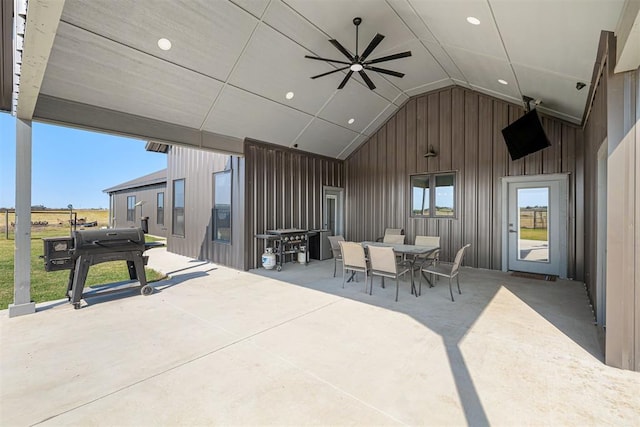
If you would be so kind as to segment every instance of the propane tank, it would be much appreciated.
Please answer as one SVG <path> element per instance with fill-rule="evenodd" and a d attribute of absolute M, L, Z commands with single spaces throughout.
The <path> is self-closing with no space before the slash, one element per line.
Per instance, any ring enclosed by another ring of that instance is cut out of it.
<path fill-rule="evenodd" d="M 306 255 L 305 246 L 300 246 L 300 248 L 298 254 L 298 263 L 302 264 L 306 264 Z"/>
<path fill-rule="evenodd" d="M 264 268 L 270 270 L 274 268 L 276 264 L 276 257 L 274 253 L 273 252 L 273 248 L 269 247 L 267 247 L 262 255 L 262 264 Z"/>

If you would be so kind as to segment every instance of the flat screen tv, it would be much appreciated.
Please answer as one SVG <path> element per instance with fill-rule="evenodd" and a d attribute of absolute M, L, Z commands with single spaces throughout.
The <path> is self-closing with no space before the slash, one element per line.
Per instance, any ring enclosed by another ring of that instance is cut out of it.
<path fill-rule="evenodd" d="M 512 123 L 502 130 L 502 133 L 512 160 L 516 160 L 530 154 L 543 149 L 551 145 L 545 133 L 536 110 L 534 109 Z"/>

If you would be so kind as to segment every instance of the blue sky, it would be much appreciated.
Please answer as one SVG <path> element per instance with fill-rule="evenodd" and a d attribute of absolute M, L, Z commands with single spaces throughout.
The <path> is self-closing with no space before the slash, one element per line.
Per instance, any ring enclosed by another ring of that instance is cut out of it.
<path fill-rule="evenodd" d="M 166 168 L 166 154 L 144 151 L 145 141 L 34 122 L 32 140 L 32 205 L 42 205 L 52 208 L 61 208 L 71 204 L 76 208 L 108 208 L 108 197 L 102 190 L 132 179 Z M 15 207 L 15 118 L 9 114 L 0 113 L 0 207 Z"/>
<path fill-rule="evenodd" d="M 522 188 L 518 190 L 518 203 L 519 207 L 536 207 L 534 206 L 543 207 L 548 206 L 549 202 L 549 187 L 541 187 L 539 188 Z"/>

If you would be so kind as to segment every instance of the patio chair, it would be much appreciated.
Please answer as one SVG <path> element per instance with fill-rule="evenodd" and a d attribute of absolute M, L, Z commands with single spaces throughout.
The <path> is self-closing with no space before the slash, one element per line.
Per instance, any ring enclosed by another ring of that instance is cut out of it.
<path fill-rule="evenodd" d="M 342 241 L 346 241 L 342 235 L 337 235 L 335 236 L 328 236 L 334 260 L 334 270 L 333 277 L 336 277 L 337 263 L 343 261 L 342 254 L 339 242 Z"/>
<path fill-rule="evenodd" d="M 404 244 L 406 236 L 404 235 L 396 235 L 390 234 L 384 236 L 382 241 L 383 243 L 400 244 Z"/>
<path fill-rule="evenodd" d="M 380 237 L 379 237 L 375 240 L 378 242 L 383 242 L 386 236 L 391 235 L 404 235 L 404 229 L 390 228 L 386 228 L 385 231 L 384 236 Z M 405 241 L 401 242 L 404 243 L 404 242 Z"/>
<path fill-rule="evenodd" d="M 352 276 L 355 281 L 357 272 L 363 272 L 365 281 L 365 291 L 366 293 L 368 267 L 363 246 L 361 244 L 353 242 L 339 241 L 339 243 L 341 250 L 343 262 L 343 289 L 347 280 L 347 270 L 352 272 Z"/>
<path fill-rule="evenodd" d="M 373 282 L 373 275 L 382 276 L 382 286 L 384 289 L 384 278 L 391 278 L 396 280 L 396 296 L 395 300 L 398 301 L 399 283 L 399 277 L 409 272 L 412 272 L 411 263 L 407 261 L 403 261 L 397 262 L 396 255 L 392 247 L 388 247 L 368 246 L 369 255 L 371 263 L 371 277 L 370 294 L 372 294 Z M 413 277 L 410 273 L 411 279 L 412 292 L 415 292 Z"/>
<path fill-rule="evenodd" d="M 459 267 L 464 256 L 464 250 L 472 245 L 467 244 L 458 251 L 456 255 L 453 263 L 445 263 L 441 262 L 434 264 L 427 265 L 421 268 L 421 272 L 449 278 L 449 288 L 452 301 L 454 301 L 451 282 L 454 277 L 456 278 L 459 295 L 461 292 L 459 282 Z M 422 275 L 420 276 L 419 293 L 421 293 L 421 289 Z"/>
<path fill-rule="evenodd" d="M 419 255 L 415 261 L 414 265 L 418 266 L 420 268 L 427 265 L 432 264 L 436 264 L 439 260 L 440 249 L 438 249 L 426 255 Z M 420 246 L 440 246 L 440 236 L 425 236 L 419 235 L 415 237 L 415 245 Z M 418 265 L 419 260 L 420 264 Z"/>

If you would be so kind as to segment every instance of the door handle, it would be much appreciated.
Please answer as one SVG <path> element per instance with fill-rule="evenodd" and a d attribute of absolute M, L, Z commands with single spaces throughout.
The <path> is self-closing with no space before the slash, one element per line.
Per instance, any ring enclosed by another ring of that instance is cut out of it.
<path fill-rule="evenodd" d="M 517 233 L 517 230 L 511 230 L 510 228 L 509 232 L 512 233 Z"/>

